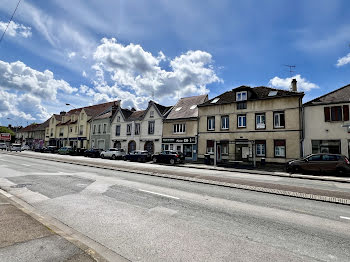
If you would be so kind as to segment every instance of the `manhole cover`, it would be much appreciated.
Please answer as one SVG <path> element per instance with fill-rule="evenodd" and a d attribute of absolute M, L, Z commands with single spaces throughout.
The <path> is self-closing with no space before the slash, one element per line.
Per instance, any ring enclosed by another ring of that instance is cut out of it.
<path fill-rule="evenodd" d="M 21 188 L 32 185 L 33 184 L 26 183 L 24 184 L 18 184 L 10 187 L 13 188 Z"/>

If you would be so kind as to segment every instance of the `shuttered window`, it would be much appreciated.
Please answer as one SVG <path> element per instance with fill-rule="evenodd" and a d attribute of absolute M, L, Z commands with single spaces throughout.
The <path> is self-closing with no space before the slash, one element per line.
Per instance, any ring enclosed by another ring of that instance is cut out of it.
<path fill-rule="evenodd" d="M 343 105 L 343 115 L 344 119 L 342 120 L 346 121 L 349 121 L 349 105 Z"/>
<path fill-rule="evenodd" d="M 324 112 L 325 122 L 329 122 L 330 120 L 330 107 L 324 107 Z"/>

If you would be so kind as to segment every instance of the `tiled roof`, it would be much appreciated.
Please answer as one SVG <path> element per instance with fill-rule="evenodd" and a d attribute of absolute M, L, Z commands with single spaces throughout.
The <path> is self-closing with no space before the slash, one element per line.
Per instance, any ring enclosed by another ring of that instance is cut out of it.
<path fill-rule="evenodd" d="M 350 101 L 350 84 L 345 86 L 326 94 L 312 100 L 304 104 L 304 106 L 308 106 L 315 105 L 323 104 L 342 103 L 349 103 Z"/>
<path fill-rule="evenodd" d="M 28 132 L 33 131 L 41 124 L 31 124 L 21 129 L 20 128 L 20 132 Z"/>
<path fill-rule="evenodd" d="M 209 96 L 205 95 L 199 95 L 201 96 L 196 96 L 181 98 L 177 103 L 172 109 L 166 119 L 168 120 L 173 119 L 181 119 L 198 117 L 198 109 L 197 105 L 201 104 L 207 101 Z"/>
<path fill-rule="evenodd" d="M 236 92 L 241 91 L 251 91 L 251 97 L 249 97 L 248 101 L 252 100 L 273 99 L 276 98 L 296 96 L 304 96 L 304 92 L 295 92 L 267 87 L 263 86 L 255 87 L 254 88 L 247 86 L 240 86 L 240 87 L 233 89 L 222 94 L 200 105 L 199 106 L 199 107 L 204 106 L 211 106 L 223 104 L 235 103 L 236 101 Z M 269 96 L 270 92 L 272 92 L 273 91 L 277 92 L 273 96 Z M 219 98 L 219 100 L 215 103 L 211 103 L 215 98 Z"/>
<path fill-rule="evenodd" d="M 127 121 L 133 121 L 142 119 L 142 116 L 143 118 L 145 112 L 146 112 L 145 110 L 142 110 L 138 111 L 133 111 L 131 115 L 127 118 Z"/>
<path fill-rule="evenodd" d="M 103 119 L 110 118 L 112 115 L 112 111 L 107 111 L 109 112 L 106 112 L 102 114 L 95 117 L 94 119 Z"/>
<path fill-rule="evenodd" d="M 49 126 L 50 119 L 47 120 L 43 123 L 38 125 L 35 129 L 35 131 L 44 131 L 46 128 L 47 127 Z"/>

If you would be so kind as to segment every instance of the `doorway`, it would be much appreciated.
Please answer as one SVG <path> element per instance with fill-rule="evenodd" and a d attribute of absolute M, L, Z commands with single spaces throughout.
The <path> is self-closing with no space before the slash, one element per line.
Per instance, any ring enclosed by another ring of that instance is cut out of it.
<path fill-rule="evenodd" d="M 222 160 L 222 148 L 221 144 L 217 144 L 217 155 L 216 153 L 217 160 L 216 158 L 217 162 L 221 162 Z"/>
<path fill-rule="evenodd" d="M 154 143 L 151 141 L 147 141 L 144 146 L 144 150 L 145 150 L 152 154 L 154 153 Z"/>
<path fill-rule="evenodd" d="M 184 156 L 187 158 L 192 158 L 193 156 L 193 154 L 192 145 L 183 145 L 184 150 L 183 148 Z"/>
<path fill-rule="evenodd" d="M 131 140 L 128 144 L 128 153 L 129 153 L 136 150 L 136 142 L 133 140 Z"/>

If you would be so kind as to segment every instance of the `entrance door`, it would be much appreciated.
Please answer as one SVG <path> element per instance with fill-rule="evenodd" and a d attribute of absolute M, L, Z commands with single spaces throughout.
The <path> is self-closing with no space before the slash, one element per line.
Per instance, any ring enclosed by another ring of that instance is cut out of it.
<path fill-rule="evenodd" d="M 128 153 L 129 153 L 136 150 L 136 142 L 132 140 L 132 142 L 131 140 L 128 144 Z"/>
<path fill-rule="evenodd" d="M 187 158 L 191 158 L 193 157 L 192 152 L 192 145 L 186 145 L 182 146 L 184 147 L 184 156 Z"/>
<path fill-rule="evenodd" d="M 217 162 L 221 162 L 222 158 L 222 148 L 221 144 L 217 144 L 217 148 L 216 157 Z"/>
<path fill-rule="evenodd" d="M 154 153 L 154 143 L 151 141 L 147 141 L 144 146 L 144 150 L 145 150 L 152 154 Z"/>

